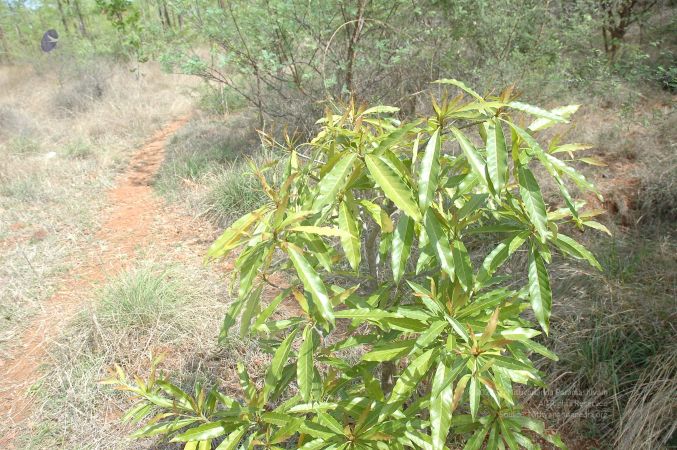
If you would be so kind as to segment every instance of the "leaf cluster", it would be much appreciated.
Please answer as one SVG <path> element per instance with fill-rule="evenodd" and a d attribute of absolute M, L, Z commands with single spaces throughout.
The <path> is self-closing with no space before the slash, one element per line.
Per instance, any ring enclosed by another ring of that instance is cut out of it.
<path fill-rule="evenodd" d="M 270 183 L 265 167 L 253 169 L 270 201 L 234 222 L 210 248 L 208 258 L 225 258 L 237 251 L 238 293 L 225 318 L 221 332 L 224 341 L 238 323 L 240 336 L 257 334 L 266 338 L 273 357 L 259 389 L 241 365 L 239 370 L 243 394 L 239 400 L 199 388 L 192 397 L 166 380 L 128 383 L 122 373 L 112 381 L 142 399 L 129 416 L 140 420 L 155 410 L 155 417 L 134 435 L 170 434 L 189 448 L 280 448 L 327 449 L 446 448 L 452 438 L 465 441 L 465 448 L 538 448 L 538 440 L 564 446 L 541 422 L 522 414 L 514 385 L 543 386 L 541 376 L 529 358 L 532 352 L 556 360 L 557 356 L 535 339 L 540 333 L 530 317 L 547 333 L 553 300 L 547 268 L 554 251 L 600 267 L 593 254 L 561 229 L 603 228 L 573 195 L 570 185 L 597 194 L 593 185 L 570 164 L 585 145 L 560 143 L 556 136 L 546 147 L 537 140 L 538 132 L 568 121 L 578 105 L 548 110 L 516 101 L 510 88 L 495 96 L 482 96 L 458 80 L 446 79 L 437 82 L 461 93 L 433 102 L 434 116 L 405 123 L 390 116 L 398 109 L 384 106 L 368 108 L 351 104 L 340 114 L 329 113 L 317 122 L 323 129 L 307 144 L 267 141 L 284 154 L 281 163 L 286 167 L 280 180 Z M 548 207 L 534 171 L 538 168 L 553 178 L 561 196 L 562 208 Z M 500 271 L 517 253 L 526 254 L 525 277 Z M 286 301 L 297 304 L 298 316 L 282 318 L 275 314 Z M 280 293 L 267 305 L 262 299 L 262 292 L 273 285 Z M 285 287 L 270 281 L 285 272 Z M 477 254 L 490 243 L 487 255 Z"/>

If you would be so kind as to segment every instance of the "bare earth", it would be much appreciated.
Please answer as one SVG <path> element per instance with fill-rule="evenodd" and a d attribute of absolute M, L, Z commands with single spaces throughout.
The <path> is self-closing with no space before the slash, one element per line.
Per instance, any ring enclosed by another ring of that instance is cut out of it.
<path fill-rule="evenodd" d="M 138 250 L 155 244 L 180 240 L 184 242 L 197 240 L 200 235 L 204 236 L 204 224 L 195 224 L 175 214 L 167 214 L 162 201 L 155 195 L 150 184 L 164 158 L 164 147 L 169 137 L 188 121 L 188 117 L 182 117 L 172 122 L 160 130 L 133 156 L 127 169 L 120 177 L 113 189 L 108 192 L 108 205 L 101 220 L 102 225 L 96 236 L 96 240 L 81 257 L 74 269 L 66 274 L 56 293 L 45 303 L 39 315 L 33 318 L 22 338 L 22 342 L 15 346 L 4 359 L 0 359 L 0 422 L 8 433 L 0 438 L 0 448 L 15 448 L 12 442 L 23 427 L 31 411 L 31 397 L 27 391 L 40 377 L 40 366 L 45 360 L 51 343 L 59 337 L 62 329 L 92 301 L 93 286 L 129 266 L 133 261 Z"/>

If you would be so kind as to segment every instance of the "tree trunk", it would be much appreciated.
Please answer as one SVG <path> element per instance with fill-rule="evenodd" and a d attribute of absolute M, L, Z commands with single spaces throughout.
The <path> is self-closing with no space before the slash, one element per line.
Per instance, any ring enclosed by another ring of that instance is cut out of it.
<path fill-rule="evenodd" d="M 61 20 L 64 27 L 65 32 L 69 34 L 69 29 L 66 17 L 64 12 L 63 7 L 61 0 L 57 0 L 57 5 Z"/>
<path fill-rule="evenodd" d="M 11 60 L 9 48 L 6 38 L 4 30 L 1 25 L 0 28 L 0 43 L 2 46 L 2 54 L 0 54 L 0 62 L 4 61 L 5 62 L 10 64 Z"/>
<path fill-rule="evenodd" d="M 353 83 L 353 71 L 356 54 L 356 47 L 359 42 L 364 23 L 364 15 L 367 4 L 367 0 L 358 0 L 358 9 L 352 29 L 352 32 L 349 38 L 347 53 L 347 65 L 345 77 L 345 84 L 346 88 L 352 96 L 354 90 Z"/>
<path fill-rule="evenodd" d="M 167 6 L 165 2 L 163 2 L 163 11 L 165 20 L 168 28 L 172 29 L 172 25 L 168 11 Z"/>
<path fill-rule="evenodd" d="M 79 28 L 80 32 L 83 37 L 88 37 L 87 31 L 84 18 L 82 14 L 80 6 L 78 0 L 73 0 L 73 2 L 75 9 L 76 14 L 78 18 L 79 24 Z"/>

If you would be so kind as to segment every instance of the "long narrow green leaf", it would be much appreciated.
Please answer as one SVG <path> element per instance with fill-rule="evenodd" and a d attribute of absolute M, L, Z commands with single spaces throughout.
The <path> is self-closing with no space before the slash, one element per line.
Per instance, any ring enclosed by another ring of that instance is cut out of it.
<path fill-rule="evenodd" d="M 358 202 L 380 227 L 383 233 L 389 233 L 393 232 L 394 227 L 391 219 L 387 213 L 377 204 L 365 199 L 360 199 Z"/>
<path fill-rule="evenodd" d="M 262 285 L 247 294 L 243 313 L 241 319 L 239 338 L 244 338 L 249 333 L 251 322 L 254 316 L 260 309 L 260 298 L 263 287 Z"/>
<path fill-rule="evenodd" d="M 466 85 L 462 82 L 458 80 L 454 79 L 442 79 L 435 81 L 435 83 L 446 84 L 450 84 L 455 86 L 468 93 L 479 101 L 484 102 L 484 98 L 471 88 Z"/>
<path fill-rule="evenodd" d="M 229 425 L 224 422 L 211 422 L 188 430 L 185 432 L 174 437 L 170 442 L 181 442 L 198 441 L 217 438 L 228 432 Z"/>
<path fill-rule="evenodd" d="M 299 249 L 295 246 L 291 244 L 287 246 L 287 251 L 304 286 L 306 290 L 310 292 L 316 304 L 315 305 L 322 321 L 329 323 L 333 328 L 334 324 L 334 318 L 332 305 L 324 284 L 322 280 L 314 269 L 308 262 Z"/>
<path fill-rule="evenodd" d="M 321 236 L 334 237 L 345 237 L 350 235 L 342 230 L 330 227 L 310 226 L 296 226 L 294 227 L 290 227 L 287 231 L 312 234 Z"/>
<path fill-rule="evenodd" d="M 313 355 L 315 347 L 314 336 L 314 331 L 312 325 L 308 324 L 304 330 L 303 335 L 303 342 L 299 348 L 297 364 L 297 379 L 301 396 L 304 402 L 310 401 L 314 379 L 314 372 Z"/>
<path fill-rule="evenodd" d="M 542 242 L 545 242 L 547 231 L 547 215 L 545 205 L 540 188 L 532 172 L 526 166 L 519 166 L 518 173 L 520 188 L 520 193 L 525 206 L 526 211 L 534 226 Z"/>
<path fill-rule="evenodd" d="M 489 176 L 495 192 L 500 192 L 504 187 L 506 183 L 507 167 L 508 162 L 505 139 L 501 124 L 496 118 L 487 122 L 487 142 L 486 146 L 487 158 L 487 165 Z"/>
<path fill-rule="evenodd" d="M 298 426 L 300 432 L 325 441 L 336 436 L 330 429 L 317 423 L 309 421 L 304 421 L 298 422 L 295 417 L 288 416 L 277 412 L 266 412 L 261 415 L 261 421 L 282 427 Z"/>
<path fill-rule="evenodd" d="M 453 400 L 453 383 L 447 377 L 449 370 L 443 362 L 439 362 L 433 381 L 430 399 L 430 415 L 432 442 L 432 446 L 433 450 L 442 450 L 446 448 L 446 441 L 450 426 L 452 414 L 451 407 Z"/>
<path fill-rule="evenodd" d="M 248 373 L 246 368 L 243 363 L 238 361 L 236 366 L 240 384 L 241 387 L 244 392 L 247 402 L 252 402 L 257 393 L 255 385 L 251 381 Z"/>
<path fill-rule="evenodd" d="M 329 172 L 324 175 L 318 184 L 318 193 L 314 200 L 312 208 L 318 210 L 329 204 L 333 203 L 337 199 L 337 195 L 345 186 L 349 175 L 353 168 L 357 155 L 353 153 L 348 153 L 347 155 L 343 155 Z"/>
<path fill-rule="evenodd" d="M 537 119 L 529 125 L 528 129 L 533 132 L 542 130 L 551 127 L 562 120 L 552 120 L 548 118 L 541 117 Z M 556 108 L 550 111 L 554 115 L 563 119 L 567 119 L 579 109 L 580 105 L 575 104 L 562 107 Z"/>
<path fill-rule="evenodd" d="M 475 147 L 459 129 L 452 127 L 451 130 L 459 144 L 467 159 L 470 166 L 477 176 L 486 183 L 486 177 L 485 173 L 486 169 L 486 164 Z"/>
<path fill-rule="evenodd" d="M 419 336 L 416 341 L 415 349 L 425 349 L 433 343 L 448 326 L 447 322 L 443 320 L 436 320 L 422 333 Z"/>
<path fill-rule="evenodd" d="M 473 271 L 468 251 L 460 239 L 456 239 L 453 243 L 452 252 L 453 257 L 455 274 L 464 290 L 468 291 L 473 285 Z"/>
<path fill-rule="evenodd" d="M 355 216 L 353 213 L 354 209 L 354 204 L 351 196 L 345 196 L 339 207 L 338 224 L 342 234 L 340 241 L 345 254 L 353 270 L 357 271 L 361 260 L 360 237 L 360 228 Z"/>
<path fill-rule="evenodd" d="M 434 249 L 439 262 L 443 271 L 447 273 L 452 281 L 454 278 L 454 261 L 448 238 L 435 214 L 433 210 L 429 209 L 426 213 L 424 220 L 425 222 L 425 229 L 429 239 L 430 243 Z"/>
<path fill-rule="evenodd" d="M 393 169 L 393 165 L 385 161 L 381 156 L 365 155 L 365 162 L 370 173 L 374 180 L 383 190 L 385 195 L 400 209 L 418 223 L 421 219 L 421 213 L 414 198 L 414 193 L 404 180 L 403 176 Z"/>
<path fill-rule="evenodd" d="M 561 116 L 551 112 L 535 106 L 519 102 L 512 101 L 507 105 L 513 108 L 540 117 L 556 122 L 565 123 L 569 121 Z"/>
<path fill-rule="evenodd" d="M 371 351 L 362 356 L 362 361 L 373 361 L 377 362 L 388 361 L 399 358 L 408 354 L 409 354 L 414 347 L 416 341 L 412 339 L 407 340 L 403 340 L 385 343 L 376 347 Z"/>
<path fill-rule="evenodd" d="M 435 251 L 431 244 L 430 245 L 430 240 L 426 231 L 425 226 L 421 226 L 419 234 L 418 243 L 419 256 L 416 263 L 415 273 L 418 274 L 420 273 L 430 265 L 434 259 L 435 255 Z"/>
<path fill-rule="evenodd" d="M 422 213 L 425 213 L 430 204 L 433 200 L 434 194 L 437 188 L 440 170 L 440 163 L 439 158 L 441 143 L 441 139 L 439 139 L 439 129 L 436 129 L 428 141 L 420 167 L 418 184 L 419 194 L 419 206 Z"/>
<path fill-rule="evenodd" d="M 591 252 L 581 244 L 570 237 L 560 233 L 558 233 L 556 238 L 555 243 L 562 251 L 578 259 L 584 259 L 592 266 L 601 271 L 603 270 L 600 264 Z"/>
<path fill-rule="evenodd" d="M 165 435 L 183 428 L 200 420 L 196 418 L 189 418 L 187 419 L 178 419 L 167 422 L 156 423 L 152 423 L 136 431 L 129 436 L 133 438 L 139 438 L 155 436 L 161 434 Z"/>
<path fill-rule="evenodd" d="M 238 318 L 247 298 L 245 297 L 236 299 L 229 307 L 224 317 L 219 334 L 218 342 L 223 343 L 228 338 L 228 334 L 233 325 L 237 322 L 237 318 Z"/>
<path fill-rule="evenodd" d="M 528 132 L 514 124 L 511 123 L 510 126 L 524 142 L 526 142 L 529 147 L 535 154 L 539 160 L 549 173 L 556 181 L 567 206 L 575 218 L 578 218 L 578 211 L 570 194 L 559 173 L 545 151 L 541 148 L 539 143 Z M 550 158 L 557 159 L 555 157 Z"/>
<path fill-rule="evenodd" d="M 226 256 L 232 249 L 245 242 L 249 235 L 249 229 L 266 213 L 272 209 L 271 205 L 266 205 L 256 210 L 243 216 L 237 220 L 229 227 L 222 234 L 210 247 L 207 253 L 208 260 Z"/>
<path fill-rule="evenodd" d="M 551 311 L 552 299 L 552 294 L 550 286 L 549 277 L 543 258 L 537 249 L 533 248 L 530 255 L 528 276 L 529 284 L 529 292 L 532 309 L 541 327 L 547 334 L 549 330 L 549 320 Z"/>
<path fill-rule="evenodd" d="M 243 436 L 247 433 L 248 429 L 247 425 L 243 425 L 228 435 L 228 437 L 222 441 L 216 449 L 217 450 L 235 450 L 240 442 Z"/>
<path fill-rule="evenodd" d="M 240 275 L 238 290 L 238 298 L 244 298 L 252 290 L 254 280 L 259 270 L 266 260 L 266 257 L 274 248 L 267 243 L 261 243 L 253 247 L 247 248 L 240 256 L 236 262 L 236 267 L 238 268 Z"/>
<path fill-rule="evenodd" d="M 484 260 L 476 278 L 478 286 L 479 288 L 490 279 L 493 274 L 508 258 L 508 245 L 511 238 L 504 240 L 487 255 Z"/>
<path fill-rule="evenodd" d="M 480 393 L 481 387 L 477 381 L 477 377 L 473 376 L 470 381 L 469 394 L 470 406 L 471 416 L 474 420 L 477 416 L 479 408 L 480 398 Z"/>
<path fill-rule="evenodd" d="M 600 197 L 599 193 L 596 187 L 590 182 L 578 171 L 553 155 L 545 153 L 543 157 L 552 164 L 556 169 L 570 178 L 581 190 L 594 192 Z"/>
<path fill-rule="evenodd" d="M 436 349 L 432 349 L 422 354 L 411 362 L 397 380 L 385 407 L 381 411 L 378 418 L 379 422 L 388 417 L 394 412 L 409 398 L 411 394 L 418 385 L 419 381 L 425 376 L 431 366 Z"/>
<path fill-rule="evenodd" d="M 407 262 L 409 258 L 414 237 L 415 227 L 414 221 L 410 218 L 406 214 L 402 213 L 398 220 L 397 226 L 394 232 L 392 244 L 391 262 L 394 280 L 398 283 L 405 271 Z"/>
<path fill-rule="evenodd" d="M 467 442 L 463 449 L 464 450 L 478 450 L 481 448 L 484 441 L 489 431 L 490 427 L 490 423 L 484 426 L 476 431 L 473 435 Z"/>
<path fill-rule="evenodd" d="M 269 304 L 257 317 L 252 327 L 256 332 L 260 326 L 264 324 L 277 309 L 279 305 L 284 299 L 288 297 L 291 291 L 291 288 L 288 288 L 281 291 Z"/>
<path fill-rule="evenodd" d="M 281 379 L 283 374 L 283 370 L 287 362 L 291 350 L 291 346 L 298 332 L 298 328 L 295 329 L 284 339 L 275 352 L 269 367 L 266 373 L 265 382 L 263 392 L 263 396 L 266 400 L 270 393 L 277 388 L 277 384 Z"/>

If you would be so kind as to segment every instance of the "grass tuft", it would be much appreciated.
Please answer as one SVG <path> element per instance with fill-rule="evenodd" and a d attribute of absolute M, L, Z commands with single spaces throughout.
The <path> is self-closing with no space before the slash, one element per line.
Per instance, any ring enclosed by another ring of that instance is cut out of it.
<path fill-rule="evenodd" d="M 176 279 L 171 269 L 162 269 L 148 265 L 131 270 L 120 275 L 105 286 L 95 313 L 99 323 L 105 330 L 117 329 L 144 328 L 160 322 L 172 323 L 184 303 L 190 300 L 192 295 L 190 291 Z"/>
<path fill-rule="evenodd" d="M 190 123 L 172 137 L 166 149 L 165 158 L 157 178 L 156 185 L 160 192 L 171 197 L 179 193 L 186 182 L 194 182 L 202 176 L 252 152 L 257 146 L 258 141 L 253 129 L 246 126 L 241 119 L 233 118 L 226 123 L 210 119 L 199 119 Z"/>
<path fill-rule="evenodd" d="M 673 350 L 677 348 L 675 306 L 677 275 L 676 246 L 669 236 L 660 237 L 643 228 L 630 235 L 616 232 L 614 238 L 600 238 L 591 245 L 606 270 L 601 274 L 583 273 L 582 268 L 558 266 L 550 271 L 557 276 L 556 287 L 558 303 L 553 309 L 552 330 L 546 344 L 560 356 L 560 362 L 542 361 L 542 370 L 549 375 L 549 394 L 531 407 L 545 410 L 562 431 L 573 436 L 585 435 L 597 442 L 615 443 L 614 448 L 662 448 L 674 433 L 674 423 L 666 418 L 667 411 L 677 405 L 677 360 Z"/>
<path fill-rule="evenodd" d="M 79 139 L 69 143 L 64 149 L 67 156 L 71 158 L 78 159 L 85 159 L 93 155 L 93 152 L 91 144 L 82 139 Z"/>
<path fill-rule="evenodd" d="M 83 312 L 65 329 L 62 337 L 53 345 L 44 378 L 32 388 L 33 394 L 38 400 L 33 429 L 21 436 L 18 443 L 25 448 L 101 448 L 114 449 L 141 448 L 173 448 L 155 440 L 133 444 L 127 437 L 131 429 L 118 421 L 122 411 L 129 407 L 125 396 L 98 382 L 108 377 L 113 364 L 120 364 L 131 373 L 145 375 L 149 365 L 149 355 L 165 353 L 167 357 L 161 368 L 180 377 L 190 373 L 187 383 L 191 384 L 197 379 L 214 380 L 223 368 L 222 359 L 214 357 L 222 351 L 216 345 L 216 334 L 225 310 L 223 287 L 209 270 L 200 267 L 159 264 L 151 261 L 144 261 L 110 279 L 99 291 L 94 308 Z"/>
<path fill-rule="evenodd" d="M 9 152 L 21 155 L 38 153 L 41 149 L 40 143 L 34 139 L 21 135 L 19 135 L 9 141 L 8 145 L 7 145 Z"/>
<path fill-rule="evenodd" d="M 260 183 L 254 176 L 246 165 L 241 163 L 233 163 L 210 175 L 204 181 L 205 185 L 209 188 L 203 200 L 205 216 L 211 221 L 221 226 L 226 226 L 243 215 L 260 207 L 267 198 L 262 189 Z"/>

